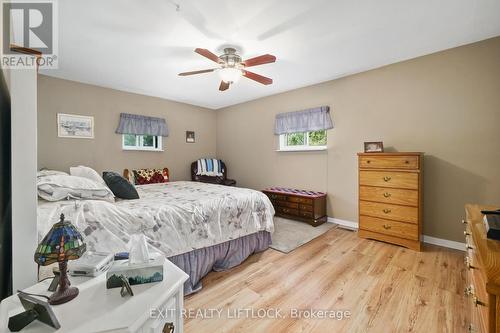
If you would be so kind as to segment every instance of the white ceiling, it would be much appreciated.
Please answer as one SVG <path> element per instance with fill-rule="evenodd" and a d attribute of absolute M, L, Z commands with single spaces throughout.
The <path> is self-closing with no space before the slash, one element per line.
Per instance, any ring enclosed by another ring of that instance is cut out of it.
<path fill-rule="evenodd" d="M 59 69 L 42 72 L 48 75 L 136 93 L 160 97 L 215 109 L 340 77 L 495 36 L 500 35 L 500 0 L 278 0 L 89 0 L 59 0 Z M 278 58 L 276 63 L 253 67 L 252 71 L 273 78 L 274 84 L 265 86 L 244 78 L 225 92 L 217 91 L 220 81 L 217 72 L 186 77 L 177 77 L 178 72 L 212 68 L 214 63 L 193 52 L 196 47 L 206 48 L 219 55 L 223 45 L 236 45 L 245 59 L 270 52 Z M 174 3 L 181 5 L 177 12 Z"/>

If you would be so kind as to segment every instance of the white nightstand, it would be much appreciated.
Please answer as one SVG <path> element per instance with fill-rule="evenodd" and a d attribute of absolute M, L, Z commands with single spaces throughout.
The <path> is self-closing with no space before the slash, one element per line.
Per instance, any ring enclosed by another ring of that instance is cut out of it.
<path fill-rule="evenodd" d="M 106 289 L 105 282 L 105 273 L 95 278 L 70 277 L 71 284 L 79 288 L 80 293 L 74 300 L 61 305 L 51 306 L 61 326 L 60 330 L 56 330 L 36 320 L 24 328 L 21 332 L 29 333 L 56 332 L 72 333 L 111 332 L 156 333 L 162 331 L 166 323 L 171 322 L 175 325 L 175 333 L 183 333 L 183 320 L 181 310 L 183 306 L 183 285 L 189 276 L 169 261 L 165 259 L 164 268 L 164 278 L 162 282 L 131 286 L 135 296 L 120 297 L 120 288 Z M 9 332 L 7 327 L 9 317 L 24 311 L 18 297 L 15 295 L 3 300 L 0 305 L 0 332 Z M 50 279 L 23 290 L 30 293 L 50 295 L 47 289 L 51 281 Z M 160 315 L 153 318 L 150 314 L 159 312 L 154 310 L 160 310 Z"/>

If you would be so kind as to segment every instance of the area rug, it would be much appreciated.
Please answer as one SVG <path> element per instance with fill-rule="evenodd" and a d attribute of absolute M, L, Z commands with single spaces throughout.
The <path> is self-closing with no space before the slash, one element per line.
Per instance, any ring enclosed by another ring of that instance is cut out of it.
<path fill-rule="evenodd" d="M 276 250 L 284 253 L 288 253 L 319 236 L 325 233 L 329 230 L 338 226 L 335 224 L 326 222 L 326 223 L 316 227 L 311 226 L 306 223 L 283 218 L 275 217 L 274 220 L 275 230 L 272 236 L 272 243 L 270 247 Z"/>

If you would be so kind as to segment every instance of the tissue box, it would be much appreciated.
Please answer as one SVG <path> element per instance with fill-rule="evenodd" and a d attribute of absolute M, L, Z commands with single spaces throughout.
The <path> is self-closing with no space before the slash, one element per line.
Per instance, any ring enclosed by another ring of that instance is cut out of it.
<path fill-rule="evenodd" d="M 149 263 L 139 264 L 129 264 L 128 261 L 115 261 L 106 274 L 106 289 L 122 287 L 122 283 L 119 276 L 123 276 L 128 279 L 130 285 L 135 285 L 149 283 L 159 282 L 163 280 L 164 257 L 155 257 L 157 258 L 151 259 Z"/>

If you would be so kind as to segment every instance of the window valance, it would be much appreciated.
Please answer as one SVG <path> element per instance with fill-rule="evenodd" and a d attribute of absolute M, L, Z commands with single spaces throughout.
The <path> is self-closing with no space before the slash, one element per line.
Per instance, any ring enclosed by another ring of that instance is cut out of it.
<path fill-rule="evenodd" d="M 334 126 L 331 118 L 329 106 L 323 106 L 294 112 L 281 113 L 276 115 L 275 126 L 275 134 L 277 135 L 289 133 L 302 132 L 325 130 L 333 128 Z"/>
<path fill-rule="evenodd" d="M 120 121 L 115 133 L 122 134 L 148 135 L 161 136 L 168 137 L 168 128 L 165 119 L 161 118 L 151 117 L 140 115 L 121 113 L 120 116 Z"/>

